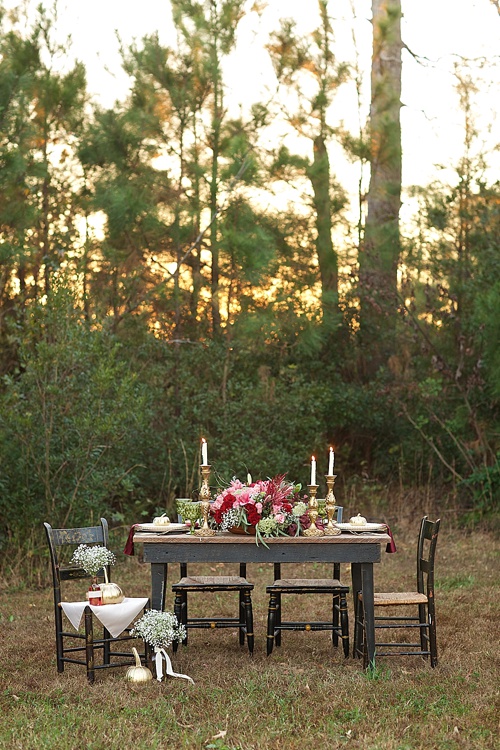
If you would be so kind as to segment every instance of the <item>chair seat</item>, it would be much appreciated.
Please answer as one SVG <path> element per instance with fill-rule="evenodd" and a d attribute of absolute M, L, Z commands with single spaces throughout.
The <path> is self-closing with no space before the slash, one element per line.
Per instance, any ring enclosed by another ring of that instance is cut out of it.
<path fill-rule="evenodd" d="M 342 584 L 336 579 L 294 579 L 278 579 L 272 584 L 266 587 L 266 593 L 276 592 L 299 593 L 303 592 L 329 593 L 337 593 L 341 591 L 345 593 L 349 593 L 349 587 Z"/>
<path fill-rule="evenodd" d="M 252 590 L 255 586 L 242 577 L 238 576 L 188 576 L 183 578 L 172 586 L 172 590 L 175 591 L 181 590 L 190 591 L 202 590 L 217 591 L 234 590 L 238 591 L 247 590 Z"/>
<path fill-rule="evenodd" d="M 427 604 L 428 600 L 426 594 L 415 592 L 393 592 L 389 593 L 374 593 L 374 606 L 391 606 L 412 605 Z M 362 600 L 362 595 L 360 591 L 359 596 L 360 600 Z"/>

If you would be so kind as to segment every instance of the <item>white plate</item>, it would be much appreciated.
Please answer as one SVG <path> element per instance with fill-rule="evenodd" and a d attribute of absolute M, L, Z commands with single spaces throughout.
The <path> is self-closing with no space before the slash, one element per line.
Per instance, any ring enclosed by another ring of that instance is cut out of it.
<path fill-rule="evenodd" d="M 336 525 L 343 531 L 347 531 L 360 533 L 373 531 L 386 530 L 387 527 L 386 524 L 376 523 L 370 523 L 366 522 L 368 523 L 362 525 L 347 523 L 337 523 Z"/>
<path fill-rule="evenodd" d="M 142 524 L 139 524 L 136 530 L 141 531 L 166 533 L 184 531 L 190 529 L 189 525 L 182 523 L 175 523 L 155 525 L 154 523 L 146 523 Z"/>

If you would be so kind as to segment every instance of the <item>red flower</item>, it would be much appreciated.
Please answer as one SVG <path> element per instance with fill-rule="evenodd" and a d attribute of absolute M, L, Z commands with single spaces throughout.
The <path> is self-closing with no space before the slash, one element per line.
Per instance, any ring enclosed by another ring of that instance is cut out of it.
<path fill-rule="evenodd" d="M 248 504 L 243 506 L 245 510 L 247 518 L 248 523 L 252 526 L 256 526 L 260 520 L 261 517 L 256 508 L 254 504 Z"/>

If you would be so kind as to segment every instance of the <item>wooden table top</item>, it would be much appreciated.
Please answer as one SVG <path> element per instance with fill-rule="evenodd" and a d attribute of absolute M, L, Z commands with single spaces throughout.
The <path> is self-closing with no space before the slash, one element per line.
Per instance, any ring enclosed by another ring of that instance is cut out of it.
<path fill-rule="evenodd" d="M 234 534 L 227 532 L 217 532 L 215 536 L 201 537 L 187 533 L 180 534 L 172 533 L 136 532 L 133 537 L 134 543 L 160 544 L 201 544 L 235 544 L 240 545 L 249 544 L 256 545 L 256 539 L 254 535 Z M 327 536 L 309 537 L 303 536 L 293 537 L 285 536 L 265 538 L 266 545 L 294 544 L 298 545 L 309 544 L 318 545 L 333 544 L 386 544 L 391 541 L 389 535 L 381 532 L 356 534 L 347 532 L 336 536 Z"/>

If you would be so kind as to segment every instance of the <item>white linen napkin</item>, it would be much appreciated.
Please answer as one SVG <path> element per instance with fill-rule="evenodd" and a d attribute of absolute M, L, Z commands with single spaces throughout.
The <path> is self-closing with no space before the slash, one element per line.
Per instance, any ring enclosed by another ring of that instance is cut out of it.
<path fill-rule="evenodd" d="M 118 637 L 144 608 L 148 600 L 147 598 L 125 598 L 120 604 L 94 605 L 89 605 L 87 601 L 81 602 L 65 602 L 61 603 L 61 607 L 75 629 L 79 629 L 85 607 L 89 606 L 93 613 L 114 638 Z"/>

